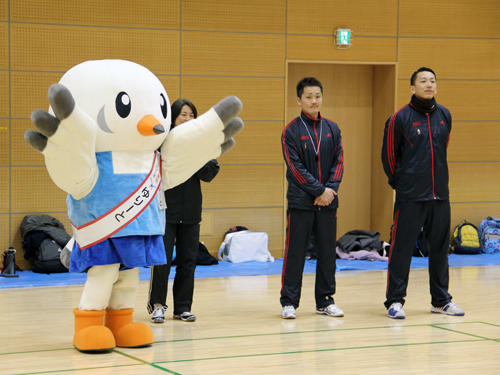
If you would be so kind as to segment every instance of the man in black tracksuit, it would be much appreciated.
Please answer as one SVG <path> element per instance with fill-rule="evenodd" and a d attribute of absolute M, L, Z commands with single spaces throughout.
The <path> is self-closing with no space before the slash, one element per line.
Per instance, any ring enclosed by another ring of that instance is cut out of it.
<path fill-rule="evenodd" d="M 311 232 L 314 234 L 317 256 L 317 264 L 315 290 L 316 312 L 320 314 L 339 317 L 345 314 L 335 305 L 333 297 L 335 291 L 336 229 L 338 200 L 337 193 L 343 174 L 343 153 L 340 130 L 334 122 L 321 117 L 320 112 L 322 101 L 323 88 L 318 80 L 312 77 L 301 80 L 297 86 L 297 100 L 302 109 L 301 115 L 285 127 L 282 136 L 282 145 L 284 158 L 287 165 L 287 176 L 288 186 L 287 233 L 282 278 L 281 299 L 283 319 L 294 319 L 296 315 L 295 309 L 299 306 L 305 257 Z"/>
<path fill-rule="evenodd" d="M 404 305 L 413 250 L 422 227 L 429 246 L 429 270 L 431 301 L 431 312 L 453 315 L 464 315 L 464 311 L 451 302 L 452 296 L 448 293 L 449 279 L 448 252 L 450 235 L 450 207 L 448 181 L 447 150 L 452 124 L 451 115 L 448 109 L 436 103 L 434 97 L 437 92 L 435 72 L 428 68 L 420 68 L 411 76 L 411 102 L 392 115 L 385 126 L 382 154 L 382 162 L 390 186 L 397 191 L 394 207 L 394 220 L 389 258 L 387 287 L 385 304 L 390 318 L 405 319 Z"/>

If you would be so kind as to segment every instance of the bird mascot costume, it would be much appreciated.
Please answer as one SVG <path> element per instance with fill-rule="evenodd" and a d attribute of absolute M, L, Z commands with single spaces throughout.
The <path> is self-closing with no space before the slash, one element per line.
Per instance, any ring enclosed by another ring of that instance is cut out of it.
<path fill-rule="evenodd" d="M 139 267 L 166 264 L 166 258 L 162 237 L 165 226 L 165 205 L 163 191 L 178 185 L 185 181 L 211 159 L 218 157 L 233 147 L 235 142 L 232 137 L 243 128 L 243 122 L 237 116 L 243 107 L 241 102 L 235 95 L 225 98 L 201 116 L 169 132 L 171 121 L 170 102 L 166 91 L 156 76 L 143 66 L 124 60 L 100 60 L 81 63 L 64 74 L 59 83 L 51 86 L 48 91 L 49 111 L 35 110 L 30 117 L 38 131 L 28 130 L 25 134 L 26 142 L 44 155 L 48 172 L 57 186 L 69 194 L 67 198 L 68 214 L 73 230 L 73 237 L 60 258 L 69 265 L 70 272 L 87 272 L 87 278 L 79 306 L 74 310 L 75 322 L 74 347 L 83 352 L 104 351 L 119 347 L 142 347 L 154 343 L 153 333 L 147 324 L 133 321 L 134 302 L 139 286 Z"/>

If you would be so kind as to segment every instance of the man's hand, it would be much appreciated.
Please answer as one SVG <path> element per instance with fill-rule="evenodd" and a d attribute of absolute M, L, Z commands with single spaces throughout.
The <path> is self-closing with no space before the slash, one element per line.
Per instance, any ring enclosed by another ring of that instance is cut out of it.
<path fill-rule="evenodd" d="M 319 196 L 315 198 L 314 204 L 320 206 L 329 206 L 337 194 L 333 189 L 329 188 L 325 188 L 325 190 L 322 195 Z"/>

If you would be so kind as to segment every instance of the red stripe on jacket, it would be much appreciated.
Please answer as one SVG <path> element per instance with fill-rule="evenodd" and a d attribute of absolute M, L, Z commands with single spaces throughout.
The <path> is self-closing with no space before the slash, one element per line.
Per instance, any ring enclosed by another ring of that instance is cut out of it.
<path fill-rule="evenodd" d="M 295 167 L 293 163 L 291 161 L 289 157 L 289 152 L 285 140 L 286 139 L 285 134 L 289 127 L 296 122 L 295 118 L 292 122 L 285 127 L 282 137 L 282 143 L 286 161 L 288 166 L 295 177 L 300 184 L 306 183 L 307 181 L 306 180 Z"/>
<path fill-rule="evenodd" d="M 408 106 L 409 105 L 406 105 L 400 109 L 391 116 L 389 124 L 388 132 L 387 147 L 388 159 L 390 168 L 393 175 L 395 174 L 396 166 L 395 154 L 394 147 L 394 130 L 395 120 L 397 115 L 400 111 Z"/>
<path fill-rule="evenodd" d="M 339 162 L 337 165 L 336 170 L 334 175 L 334 179 L 337 180 L 341 178 L 343 170 L 343 150 L 342 141 L 340 144 L 342 148 L 342 149 L 339 156 Z M 336 149 L 335 151 L 334 149 L 334 155 L 335 153 Z"/>

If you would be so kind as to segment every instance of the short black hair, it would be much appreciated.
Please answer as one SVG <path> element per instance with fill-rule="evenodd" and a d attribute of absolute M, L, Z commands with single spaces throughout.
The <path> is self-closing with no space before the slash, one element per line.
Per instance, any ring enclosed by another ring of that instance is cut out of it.
<path fill-rule="evenodd" d="M 302 95 L 305 87 L 320 87 L 322 95 L 323 93 L 323 87 L 321 83 L 316 78 L 312 77 L 306 77 L 299 81 L 296 89 L 298 98 L 301 98 Z"/>
<path fill-rule="evenodd" d="M 180 114 L 183 106 L 188 105 L 193 112 L 194 116 L 194 118 L 197 118 L 197 110 L 193 103 L 190 101 L 186 99 L 177 99 L 171 106 L 171 125 L 170 130 L 172 130 L 174 126 L 175 122 L 175 121 Z"/>
<path fill-rule="evenodd" d="M 412 74 L 410 81 L 411 81 L 411 86 L 414 86 L 415 81 L 418 74 L 419 73 L 425 71 L 431 72 L 435 77 L 437 81 L 437 78 L 435 72 L 431 69 L 426 67 L 422 67 L 420 68 Z"/>

